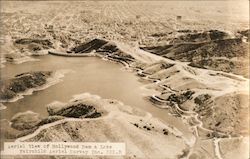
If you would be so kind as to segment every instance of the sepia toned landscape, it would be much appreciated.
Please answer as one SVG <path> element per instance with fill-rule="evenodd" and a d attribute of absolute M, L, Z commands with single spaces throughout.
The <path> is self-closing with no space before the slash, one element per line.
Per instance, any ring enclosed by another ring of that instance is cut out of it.
<path fill-rule="evenodd" d="M 231 1 L 1 1 L 1 29 L 0 33 L 1 53 L 0 109 L 1 119 L 1 152 L 4 143 L 9 141 L 24 142 L 124 142 L 126 146 L 126 156 L 8 156 L 2 155 L 1 158 L 78 158 L 173 159 L 249 159 L 249 6 L 248 1 L 235 2 Z"/>

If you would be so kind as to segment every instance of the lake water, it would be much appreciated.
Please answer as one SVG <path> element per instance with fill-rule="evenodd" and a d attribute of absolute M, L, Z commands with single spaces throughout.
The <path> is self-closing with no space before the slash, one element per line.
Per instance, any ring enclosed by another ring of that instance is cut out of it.
<path fill-rule="evenodd" d="M 7 64 L 5 68 L 3 68 L 1 73 L 3 79 L 10 78 L 17 74 L 30 71 L 54 71 L 64 69 L 69 69 L 73 71 L 65 75 L 62 82 L 56 84 L 44 90 L 35 92 L 31 95 L 24 96 L 24 98 L 12 103 L 4 103 L 8 108 L 0 111 L 1 119 L 10 119 L 15 113 L 22 112 L 29 110 L 39 113 L 44 116 L 47 116 L 46 105 L 54 101 L 67 102 L 74 95 L 88 92 L 89 93 L 98 95 L 104 98 L 116 99 L 123 102 L 125 104 L 140 108 L 150 113 L 161 120 L 170 124 L 187 133 L 190 133 L 187 128 L 180 119 L 169 115 L 167 110 L 158 108 L 151 104 L 149 101 L 145 100 L 145 95 L 152 95 L 152 90 L 148 90 L 144 88 L 144 84 L 138 81 L 140 79 L 134 73 L 124 70 L 122 65 L 112 62 L 103 60 L 97 57 L 63 57 L 50 55 L 38 57 L 41 61 L 33 62 L 28 62 L 16 65 L 14 64 Z"/>

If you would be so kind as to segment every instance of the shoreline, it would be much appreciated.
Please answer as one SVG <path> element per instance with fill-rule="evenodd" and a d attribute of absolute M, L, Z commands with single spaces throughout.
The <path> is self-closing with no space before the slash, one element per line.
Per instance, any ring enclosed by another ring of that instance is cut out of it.
<path fill-rule="evenodd" d="M 124 65 L 126 69 L 127 68 L 131 68 L 133 73 L 134 71 L 135 73 L 135 75 L 139 76 L 141 80 L 142 79 L 148 81 L 150 82 L 148 83 L 154 84 L 157 86 L 161 87 L 165 90 L 167 88 L 172 91 L 177 92 L 179 91 L 175 90 L 169 86 L 161 85 L 161 79 L 155 78 L 150 78 L 150 75 L 152 74 L 148 74 L 142 71 L 144 70 L 136 67 L 138 66 L 132 66 L 134 62 L 132 62 L 132 65 L 129 64 L 121 60 L 112 59 L 112 57 L 106 56 L 101 55 L 96 53 L 86 53 L 88 54 L 80 55 L 71 54 L 68 56 L 73 57 L 80 57 L 78 56 L 85 57 L 89 57 L 93 56 L 96 57 L 101 57 L 102 59 L 106 59 L 111 61 L 115 61 L 116 63 L 120 63 Z M 167 103 L 168 102 L 164 100 L 157 97 L 157 94 L 154 94 L 150 96 L 150 98 L 152 97 L 157 102 L 149 101 L 153 104 L 156 104 L 158 108 L 159 107 L 164 109 L 165 107 L 160 106 L 162 103 L 163 105 Z M 198 113 L 197 113 L 193 111 L 189 111 L 189 112 L 184 110 L 175 104 L 175 108 L 176 110 L 181 112 L 181 114 L 178 114 L 182 116 L 182 112 L 183 113 L 186 114 L 186 113 L 191 114 L 195 114 L 196 117 L 193 116 L 188 116 L 192 118 L 193 117 L 197 120 L 198 120 Z M 228 74 L 232 75 L 234 77 L 239 77 L 239 75 L 236 75 L 229 73 L 222 72 L 225 74 L 224 78 L 231 78 L 231 76 L 229 77 L 225 76 Z M 62 56 L 69 55 L 66 53 L 51 53 L 57 55 Z M 205 70 L 203 71 L 208 72 L 219 72 L 221 71 Z M 168 104 L 166 108 L 168 108 L 173 109 Z M 248 80 L 243 77 L 242 77 L 238 79 L 242 80 L 240 79 Z M 176 66 L 176 62 L 171 60 L 170 61 L 172 61 Z M 168 61 L 170 60 L 168 59 L 164 59 L 164 61 Z M 135 63 L 139 61 L 140 62 L 137 58 L 135 62 Z M 157 90 L 156 91 L 160 93 L 162 91 Z M 151 55 L 149 52 L 150 56 L 154 56 L 156 55 Z M 149 89 L 153 89 L 154 91 L 154 87 Z M 191 124 L 186 123 L 189 125 Z M 200 119 L 199 122 L 201 122 Z M 191 66 L 186 66 L 189 67 Z M 156 60 L 155 62 L 157 62 Z M 177 63 L 179 63 L 178 61 Z M 185 116 L 184 118 L 186 118 Z M 144 76 L 141 76 L 142 75 Z M 239 91 L 240 93 L 240 90 Z"/>
<path fill-rule="evenodd" d="M 60 56 L 71 57 L 90 57 L 97 56 L 97 54 L 95 53 L 86 53 L 82 54 L 70 53 L 66 53 L 55 51 L 48 51 L 48 54 Z"/>
<path fill-rule="evenodd" d="M 38 127 L 32 132 L 16 139 L 15 142 L 31 141 L 35 141 L 39 135 L 41 138 L 54 137 L 45 135 L 48 134 L 43 132 L 49 130 L 48 133 L 58 133 L 55 139 L 59 140 L 63 139 L 70 142 L 75 142 L 71 139 L 63 138 L 64 135 L 74 133 L 78 134 L 77 131 L 85 130 L 78 135 L 82 135 L 86 138 L 96 135 L 91 132 L 86 131 L 89 124 L 92 129 L 92 124 L 101 124 L 103 127 L 98 126 L 94 128 L 99 131 L 95 132 L 103 134 L 107 129 L 111 129 L 112 134 L 108 135 L 107 138 L 110 142 L 123 139 L 126 139 L 126 141 L 130 141 L 127 146 L 130 151 L 126 156 L 136 154 L 137 157 L 142 155 L 135 152 L 131 152 L 130 147 L 134 147 L 134 145 L 143 146 L 147 143 L 151 143 L 147 147 L 139 149 L 142 151 L 147 151 L 149 150 L 153 153 L 147 155 L 152 156 L 159 152 L 165 156 L 173 156 L 182 155 L 183 152 L 193 146 L 194 142 L 194 138 L 191 140 L 185 137 L 182 132 L 173 126 L 165 123 L 152 116 L 152 114 L 141 109 L 126 105 L 121 102 L 114 99 L 104 99 L 99 96 L 86 93 L 74 95 L 67 103 L 53 102 L 48 105 L 58 105 L 60 109 L 64 109 L 64 105 L 70 104 L 70 102 L 74 102 L 77 100 L 78 103 L 92 103 L 96 110 L 103 112 L 101 117 L 93 118 L 73 118 L 67 117 L 63 119 L 42 125 Z M 63 132 L 58 129 L 58 125 L 64 126 L 65 125 L 72 127 L 72 132 L 64 131 Z M 157 147 L 158 141 L 165 145 L 164 147 L 159 147 L 156 149 L 153 147 Z M 174 143 L 180 146 L 177 148 L 170 146 Z M 77 127 L 77 130 L 74 130 L 75 125 L 82 125 L 81 127 Z M 135 136 L 128 133 L 132 131 Z M 166 146 L 170 150 L 166 152 Z M 56 111 L 57 107 L 53 107 Z M 138 137 L 142 136 L 143 138 Z M 15 124 L 14 122 L 11 124 Z"/>
<path fill-rule="evenodd" d="M 190 131 L 192 131 L 196 139 L 196 141 L 199 141 L 202 136 L 200 136 L 198 129 L 199 128 L 204 129 L 205 131 L 209 130 L 205 128 L 203 126 L 202 120 L 201 122 L 198 118 L 199 114 L 193 111 L 186 111 L 181 108 L 176 104 L 174 104 L 174 108 L 171 108 L 171 106 L 167 106 L 167 108 L 171 110 L 175 110 L 181 113 L 178 113 L 183 122 L 184 123 L 188 126 Z M 143 70 L 144 69 L 139 69 L 135 67 L 131 67 L 130 65 L 125 66 L 125 67 L 130 68 L 132 68 L 133 72 L 135 72 L 138 76 L 139 74 L 143 75 L 143 76 L 139 78 L 144 79 L 148 81 L 152 81 L 149 83 L 153 83 L 152 82 L 159 86 L 161 86 L 160 84 L 161 80 L 159 79 L 151 79 L 149 76 L 151 75 L 143 73 Z M 210 140 L 214 142 L 214 151 L 216 152 L 215 155 L 216 156 L 220 158 L 221 156 L 219 144 L 221 137 L 211 137 L 207 140 Z M 161 103 L 165 105 L 166 103 L 166 101 L 162 100 L 159 99 L 155 97 L 154 99 L 158 102 L 155 103 L 151 101 L 153 105 L 156 104 L 156 106 L 162 109 L 166 108 L 158 105 Z M 188 119 L 194 119 L 196 124 L 194 125 L 190 125 L 190 122 L 189 124 Z M 190 151 L 191 150 L 188 154 L 189 157 L 192 153 L 193 149 L 191 147 Z M 55 55 L 60 55 L 64 56 L 66 54 L 59 54 L 61 53 Z M 88 56 L 93 56 L 93 54 L 89 54 L 87 56 L 90 57 Z M 118 62 L 124 64 L 119 60 L 115 62 Z M 168 89 L 172 90 L 172 88 L 170 86 Z M 207 132 L 213 132 L 213 130 L 210 130 Z M 85 56 L 87 55 L 84 55 L 80 57 L 87 57 Z M 157 96 L 155 95 L 151 95 L 151 97 Z M 225 135 L 223 132 L 221 135 Z M 228 136 L 228 138 L 231 138 L 231 136 Z M 112 61 L 114 60 L 110 59 L 108 59 Z M 79 57 L 80 56 L 75 56 L 75 57 Z M 70 55 L 71 57 L 73 56 L 71 55 Z M 101 58 L 104 59 L 104 57 Z M 157 80 L 156 81 L 156 82 L 153 81 Z M 217 133 L 220 134 L 220 132 Z"/>
<path fill-rule="evenodd" d="M 57 56 L 72 57 L 99 57 L 104 60 L 106 60 L 113 61 L 113 62 L 121 64 L 125 66 L 125 68 L 129 68 L 130 67 L 128 62 L 127 64 L 127 62 L 112 58 L 112 57 L 102 55 L 94 52 L 90 53 L 81 53 L 83 54 L 77 53 L 79 54 L 73 53 L 66 53 L 54 51 L 48 51 L 48 54 Z"/>
<path fill-rule="evenodd" d="M 46 84 L 44 84 L 44 85 L 33 88 L 31 88 L 23 92 L 17 93 L 16 97 L 9 99 L 4 100 L 0 100 L 0 103 L 4 103 L 15 102 L 19 100 L 20 99 L 24 98 L 24 96 L 31 95 L 34 93 L 32 92 L 40 91 L 45 89 L 58 83 L 62 81 L 62 79 L 67 72 L 68 71 L 64 72 L 63 70 L 59 71 L 61 70 L 54 72 L 53 73 L 50 78 L 49 76 L 46 80 Z"/>

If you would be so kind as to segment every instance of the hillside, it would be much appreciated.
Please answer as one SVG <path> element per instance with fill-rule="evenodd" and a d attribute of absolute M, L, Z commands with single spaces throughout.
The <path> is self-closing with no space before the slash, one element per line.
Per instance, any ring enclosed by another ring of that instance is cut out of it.
<path fill-rule="evenodd" d="M 146 47 L 140 47 L 144 50 L 161 56 L 167 58 L 184 62 L 190 62 L 189 65 L 195 67 L 220 71 L 229 72 L 247 77 L 249 77 L 249 72 L 248 68 L 249 60 L 249 43 L 245 42 L 240 38 L 228 38 L 229 35 L 223 32 L 215 31 L 210 31 L 208 32 L 197 33 L 187 34 L 181 35 L 174 39 L 169 41 L 169 45 L 156 46 Z"/>

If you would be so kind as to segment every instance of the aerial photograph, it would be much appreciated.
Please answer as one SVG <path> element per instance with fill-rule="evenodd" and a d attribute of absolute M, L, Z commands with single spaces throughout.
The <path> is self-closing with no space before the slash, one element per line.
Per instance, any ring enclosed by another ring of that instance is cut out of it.
<path fill-rule="evenodd" d="M 228 0 L 127 0 L 82 0 L 78 1 L 70 0 L 30 0 L 26 1 L 18 0 L 0 0 L 0 137 L 1 159 L 185 159 L 249 159 L 249 38 L 250 34 L 249 25 L 249 0 L 232 1 Z M 104 153 L 100 151 L 91 151 L 92 155 L 83 153 L 83 149 L 67 152 L 70 144 L 86 144 L 88 143 L 105 144 L 119 143 L 124 145 L 124 152 L 113 149 Z M 18 149 L 22 148 L 22 143 L 61 143 L 56 151 L 46 148 L 47 151 L 26 149 L 22 152 L 7 153 L 4 149 L 9 148 L 6 143 L 21 145 L 13 148 Z"/>

